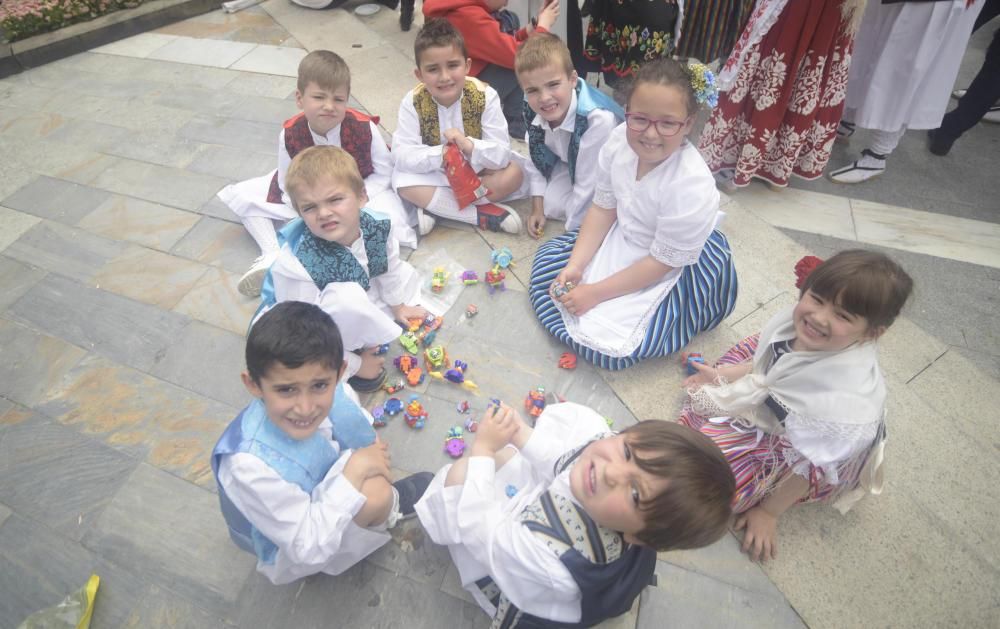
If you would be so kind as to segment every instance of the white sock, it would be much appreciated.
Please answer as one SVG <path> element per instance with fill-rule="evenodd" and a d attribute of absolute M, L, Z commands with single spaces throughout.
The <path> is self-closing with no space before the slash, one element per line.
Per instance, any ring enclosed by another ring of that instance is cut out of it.
<path fill-rule="evenodd" d="M 904 127 L 897 131 L 872 130 L 872 137 L 870 150 L 875 153 L 886 156 L 892 153 L 905 133 L 906 128 Z"/>
<path fill-rule="evenodd" d="M 397 490 L 394 486 L 390 486 L 393 494 L 393 504 L 385 522 L 384 525 L 386 529 L 391 529 L 399 522 L 402 517 L 400 510 L 400 498 Z"/>
<path fill-rule="evenodd" d="M 270 219 L 265 217 L 256 216 L 242 218 L 243 224 L 247 231 L 256 242 L 261 250 L 262 255 L 266 255 L 277 252 L 279 248 L 274 222 Z"/>
<path fill-rule="evenodd" d="M 471 224 L 477 224 L 477 213 L 469 208 L 461 209 L 453 192 L 450 188 L 444 187 L 437 187 L 428 206 L 424 209 L 437 216 Z"/>

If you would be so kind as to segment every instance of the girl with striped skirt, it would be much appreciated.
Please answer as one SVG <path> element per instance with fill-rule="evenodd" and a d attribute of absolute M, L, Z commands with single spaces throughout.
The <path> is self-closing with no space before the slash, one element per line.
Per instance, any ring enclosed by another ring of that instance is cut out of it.
<path fill-rule="evenodd" d="M 737 290 L 736 275 L 726 237 L 714 229 L 718 219 L 719 196 L 710 173 L 695 147 L 686 141 L 701 102 L 713 101 L 712 78 L 704 66 L 683 67 L 674 60 L 664 59 L 648 63 L 640 70 L 629 94 L 626 122 L 615 129 L 599 155 L 597 181 L 593 201 L 578 232 L 569 232 L 542 245 L 536 254 L 530 279 L 530 298 L 541 323 L 557 338 L 571 346 L 579 355 L 604 368 L 615 370 L 631 366 L 641 359 L 668 355 L 684 347 L 696 333 L 716 327 L 733 309 Z"/>
<path fill-rule="evenodd" d="M 882 254 L 856 250 L 838 253 L 800 281 L 800 299 L 796 305 L 782 310 L 768 322 L 761 334 L 738 343 L 713 366 L 694 365 L 699 372 L 683 382 L 690 395 L 679 421 L 713 439 L 728 459 L 738 484 L 733 509 L 738 515 L 735 528 L 746 528 L 743 546 L 756 560 L 775 556 L 777 521 L 784 511 L 799 502 L 830 502 L 843 513 L 866 493 L 881 493 L 881 465 L 886 431 L 884 421 L 886 394 L 884 379 L 878 365 L 876 341 L 893 322 L 912 290 L 912 280 L 898 265 Z"/>

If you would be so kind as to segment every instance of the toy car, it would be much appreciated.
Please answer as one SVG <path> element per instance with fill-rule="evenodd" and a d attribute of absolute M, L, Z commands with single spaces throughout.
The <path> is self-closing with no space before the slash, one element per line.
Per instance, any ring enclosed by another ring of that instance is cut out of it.
<path fill-rule="evenodd" d="M 577 359 L 576 355 L 570 352 L 565 352 L 561 354 L 558 363 L 558 367 L 564 369 L 570 370 L 575 368 L 577 364 Z"/>
<path fill-rule="evenodd" d="M 502 291 L 505 290 L 505 274 L 499 267 L 495 267 L 486 273 L 485 280 L 491 294 L 498 290 Z"/>
<path fill-rule="evenodd" d="M 474 285 L 478 283 L 479 279 L 478 274 L 473 270 L 467 270 L 462 273 L 461 278 L 464 285 Z"/>
<path fill-rule="evenodd" d="M 393 394 L 403 389 L 404 388 L 404 384 L 403 380 L 397 380 L 394 382 L 386 382 L 383 387 L 384 391 L 388 394 Z"/>
<path fill-rule="evenodd" d="M 393 416 L 403 411 L 403 403 L 399 398 L 394 397 L 387 399 L 383 406 L 385 415 Z"/>
<path fill-rule="evenodd" d="M 386 426 L 385 413 L 383 406 L 379 405 L 371 409 L 371 413 L 373 418 L 373 427 L 380 428 Z"/>
<path fill-rule="evenodd" d="M 436 293 L 440 293 L 443 289 L 447 282 L 448 276 L 443 267 L 436 267 L 433 272 L 431 283 L 431 290 Z"/>
<path fill-rule="evenodd" d="M 453 458 L 460 458 L 464 452 L 466 445 L 464 439 L 462 428 L 458 426 L 454 426 L 448 430 L 445 440 L 445 445 L 444 449 L 447 454 Z"/>
<path fill-rule="evenodd" d="M 446 351 L 442 346 L 438 345 L 425 349 L 424 355 L 426 366 L 429 371 L 438 371 L 449 366 L 449 363 Z"/>
<path fill-rule="evenodd" d="M 693 353 L 683 352 L 681 358 L 681 362 L 686 368 L 687 375 L 695 375 L 697 372 L 697 368 L 693 365 L 696 363 L 705 364 L 705 360 L 700 353 Z"/>
<path fill-rule="evenodd" d="M 510 268 L 513 264 L 511 248 L 505 246 L 499 249 L 496 249 L 491 252 L 491 262 L 497 267 L 504 269 Z"/>
<path fill-rule="evenodd" d="M 467 400 L 463 400 L 456 404 L 456 409 L 459 414 L 468 414 L 471 410 L 471 405 Z"/>
<path fill-rule="evenodd" d="M 443 322 L 443 318 L 429 314 L 422 322 L 423 329 L 416 333 L 416 337 L 423 346 L 427 347 L 431 345 L 436 337 L 437 332 Z"/>
<path fill-rule="evenodd" d="M 424 427 L 428 415 L 426 411 L 418 401 L 418 397 L 414 395 L 410 399 L 404 412 L 404 419 L 411 428 L 419 429 Z"/>
<path fill-rule="evenodd" d="M 471 318 L 477 315 L 479 311 L 477 306 L 474 304 L 469 304 L 466 309 L 465 314 L 466 318 Z"/>
<path fill-rule="evenodd" d="M 477 431 L 478 427 L 478 422 L 470 417 L 466 420 L 465 425 L 466 430 L 473 433 Z"/>
<path fill-rule="evenodd" d="M 404 333 L 399 337 L 399 341 L 403 348 L 411 354 L 416 355 L 419 350 L 418 339 L 412 330 Z"/>
<path fill-rule="evenodd" d="M 546 406 L 545 397 L 545 390 L 542 386 L 537 388 L 529 392 L 524 403 L 525 409 L 531 416 L 538 417 L 542 412 Z"/>
<path fill-rule="evenodd" d="M 424 375 L 423 370 L 419 367 L 413 366 L 407 373 L 407 381 L 410 386 L 417 386 L 422 383 L 424 379 Z"/>

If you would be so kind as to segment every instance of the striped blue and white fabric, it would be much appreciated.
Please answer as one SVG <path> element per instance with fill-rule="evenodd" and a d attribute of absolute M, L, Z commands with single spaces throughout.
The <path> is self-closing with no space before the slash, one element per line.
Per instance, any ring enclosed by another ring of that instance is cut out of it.
<path fill-rule="evenodd" d="M 578 235 L 578 231 L 568 232 L 547 242 L 538 248 L 532 267 L 529 294 L 533 306 L 543 326 L 554 336 L 571 347 L 576 354 L 600 367 L 611 370 L 619 370 L 632 366 L 641 360 L 669 355 L 682 349 L 700 332 L 713 329 L 734 310 L 738 288 L 737 277 L 728 241 L 720 231 L 714 230 L 708 239 L 696 264 L 684 267 L 676 284 L 661 304 L 652 318 L 643 340 L 631 355 L 622 357 L 607 356 L 589 347 L 582 345 L 570 337 L 560 312 L 556 307 L 549 293 L 550 286 L 567 263 Z"/>

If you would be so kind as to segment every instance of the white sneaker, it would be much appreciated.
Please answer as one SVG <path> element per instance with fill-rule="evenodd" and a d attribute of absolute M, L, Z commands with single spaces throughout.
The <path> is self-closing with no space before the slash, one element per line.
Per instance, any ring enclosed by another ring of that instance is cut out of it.
<path fill-rule="evenodd" d="M 248 297 L 256 297 L 260 296 L 262 286 L 267 272 L 277 256 L 277 252 L 264 254 L 257 258 L 249 269 L 240 279 L 237 287 L 239 292 Z"/>
<path fill-rule="evenodd" d="M 500 227 L 503 232 L 514 234 L 519 234 L 523 228 L 522 220 L 516 210 L 504 204 L 496 203 L 493 204 L 508 211 L 508 215 L 500 222 Z"/>
<path fill-rule="evenodd" d="M 955 89 L 951 94 L 952 98 L 957 99 L 961 99 L 967 93 L 967 89 Z"/>
<path fill-rule="evenodd" d="M 428 213 L 426 213 L 424 209 L 420 208 L 418 211 L 418 231 L 421 236 L 427 235 L 432 230 L 436 224 L 436 219 Z"/>
<path fill-rule="evenodd" d="M 879 176 L 885 172 L 886 166 L 885 156 L 880 156 L 865 148 L 860 159 L 849 165 L 833 171 L 827 177 L 835 183 L 848 184 L 858 184 Z"/>

